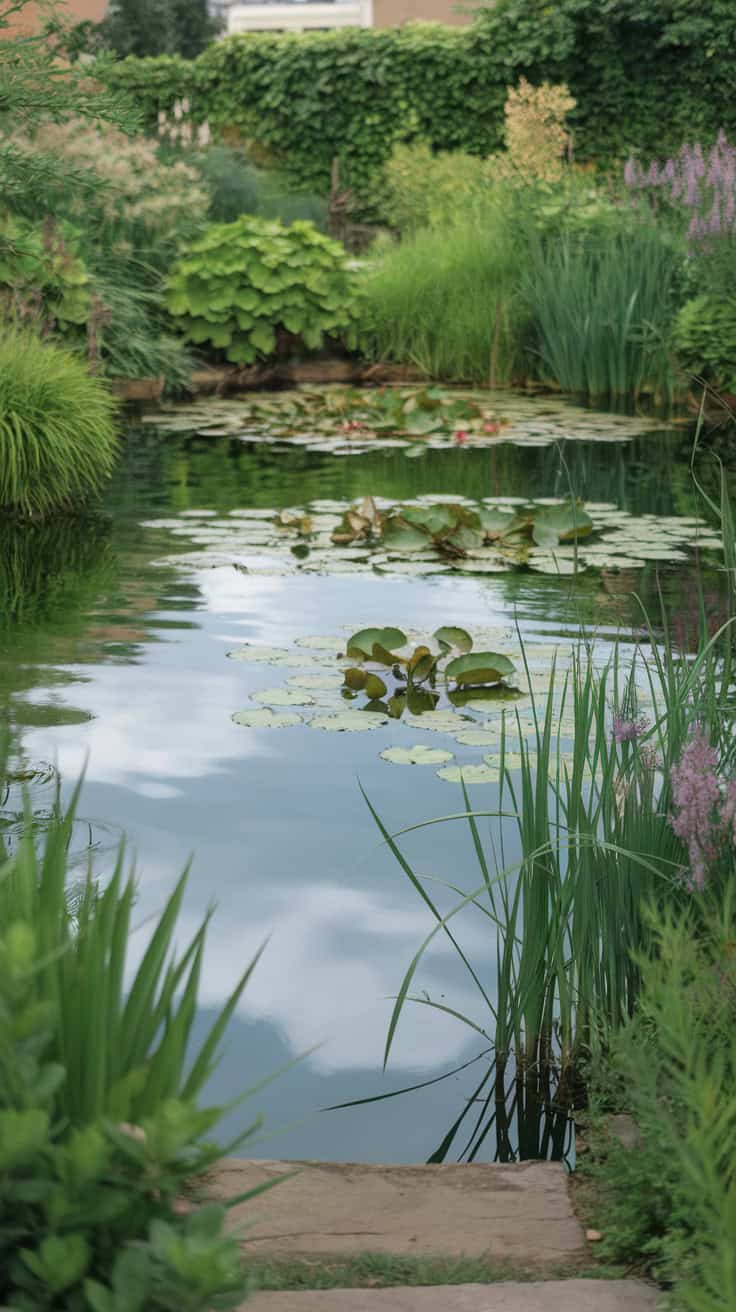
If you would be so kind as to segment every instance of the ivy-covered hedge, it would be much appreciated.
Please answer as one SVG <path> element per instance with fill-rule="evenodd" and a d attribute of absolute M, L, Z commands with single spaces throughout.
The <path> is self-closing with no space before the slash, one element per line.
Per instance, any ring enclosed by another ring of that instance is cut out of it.
<path fill-rule="evenodd" d="M 108 75 L 117 88 L 129 90 L 151 124 L 178 99 L 189 98 L 194 119 L 208 119 L 216 129 L 235 128 L 273 154 L 299 184 L 322 192 L 328 188 L 332 158 L 341 157 L 343 177 L 367 200 L 378 173 L 396 142 L 424 137 L 437 149 L 459 149 L 486 155 L 501 145 L 505 91 L 524 75 L 533 82 L 566 80 L 579 104 L 572 117 L 577 157 L 607 162 L 638 150 L 647 158 L 677 149 L 683 140 L 714 138 L 719 128 L 736 129 L 733 62 L 736 49 L 736 4 L 731 0 L 514 0 L 500 0 L 466 29 L 418 23 L 391 30 L 352 29 L 302 34 L 248 34 L 212 44 L 195 62 L 172 58 L 123 60 Z"/>

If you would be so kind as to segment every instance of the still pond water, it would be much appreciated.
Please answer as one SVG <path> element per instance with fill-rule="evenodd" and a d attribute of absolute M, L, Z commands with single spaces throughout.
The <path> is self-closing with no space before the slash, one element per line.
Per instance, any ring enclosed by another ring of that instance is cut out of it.
<path fill-rule="evenodd" d="M 648 433 L 629 441 L 435 450 L 408 461 L 403 449 L 375 450 L 351 457 L 158 430 L 151 424 L 127 430 L 124 456 L 99 519 L 2 532 L 0 701 L 8 708 L 14 750 L 29 766 L 58 765 L 67 789 L 87 762 L 78 838 L 80 853 L 92 841 L 102 875 L 122 831 L 140 870 L 139 921 L 159 909 L 190 854 L 194 856 L 182 931 L 188 934 L 216 902 L 202 991 L 203 1027 L 261 943 L 269 944 L 230 1029 L 226 1054 L 210 1093 L 222 1101 L 307 1053 L 260 1095 L 225 1119 L 228 1135 L 264 1111 L 269 1134 L 254 1151 L 262 1156 L 398 1162 L 426 1160 L 476 1081 L 475 1068 L 403 1098 L 351 1110 L 323 1111 L 328 1106 L 432 1079 L 476 1055 L 480 1045 L 454 1019 L 418 1006 L 402 1020 L 387 1073 L 381 1063 L 392 994 L 432 922 L 412 888 L 384 846 L 359 790 L 359 781 L 390 829 L 458 809 L 460 791 L 430 768 L 392 766 L 379 755 L 389 747 L 426 743 L 449 750 L 460 763 L 482 761 L 480 749 L 391 720 L 368 733 L 314 732 L 304 722 L 278 732 L 240 726 L 231 719 L 260 689 L 295 686 L 301 653 L 308 672 L 329 673 L 330 652 L 298 641 L 386 623 L 429 633 L 443 623 L 499 633 L 509 652 L 519 647 L 515 624 L 532 644 L 574 634 L 582 623 L 604 643 L 631 636 L 639 616 L 631 587 L 652 598 L 660 585 L 675 616 L 686 613 L 695 556 L 649 561 L 635 573 L 594 568 L 575 578 L 520 572 L 403 577 L 400 572 L 295 573 L 267 566 L 254 575 L 228 565 L 175 567 L 171 556 L 187 547 L 186 526 L 224 520 L 232 511 L 269 510 L 371 496 L 398 499 L 428 495 L 535 499 L 576 494 L 635 516 L 689 517 L 703 513 L 689 480 L 689 436 L 684 428 Z M 420 873 L 472 886 L 476 877 L 465 831 L 450 824 L 412 836 L 407 849 Z M 449 948 L 438 942 L 419 983 L 432 996 L 477 1016 L 479 1007 Z M 495 945 L 471 919 L 462 942 L 481 970 L 492 970 Z M 292 653 L 283 666 L 227 657 L 245 643 Z M 33 787 L 36 807 L 47 805 L 53 783 Z"/>

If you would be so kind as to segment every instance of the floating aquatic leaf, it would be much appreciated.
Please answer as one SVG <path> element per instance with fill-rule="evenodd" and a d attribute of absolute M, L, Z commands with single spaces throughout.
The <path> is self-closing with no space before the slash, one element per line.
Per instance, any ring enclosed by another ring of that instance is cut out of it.
<path fill-rule="evenodd" d="M 310 728 L 327 731 L 342 732 L 364 731 L 374 729 L 388 723 L 388 715 L 365 710 L 361 711 L 350 711 L 346 710 L 325 716 L 314 716 L 309 722 Z"/>
<path fill-rule="evenodd" d="M 406 636 L 400 629 L 389 628 L 370 628 L 361 630 L 351 636 L 347 641 L 346 648 L 348 654 L 363 660 L 370 659 L 376 646 L 390 652 L 394 649 L 405 647 L 407 640 Z"/>
<path fill-rule="evenodd" d="M 454 734 L 455 740 L 463 745 L 477 747 L 494 745 L 500 741 L 501 733 L 500 723 L 496 728 L 486 728 L 480 727 L 476 729 L 466 728 Z"/>
<path fill-rule="evenodd" d="M 296 645 L 298 646 L 320 651 L 326 651 L 343 652 L 346 646 L 345 639 L 338 636 L 322 636 L 319 635 L 296 638 Z"/>
<path fill-rule="evenodd" d="M 421 745 L 417 745 L 410 748 L 393 747 L 380 753 L 382 758 L 395 764 L 414 765 L 438 765 L 453 759 L 453 753 L 442 750 Z"/>
<path fill-rule="evenodd" d="M 529 765 L 535 765 L 537 758 L 536 753 L 525 753 L 524 758 L 520 753 L 505 751 L 503 758 L 503 763 L 506 770 L 513 771 L 517 771 L 521 769 L 525 759 L 528 759 Z M 492 768 L 500 769 L 501 763 L 501 757 L 500 752 L 497 753 L 484 755 L 483 759 L 485 764 Z"/>
<path fill-rule="evenodd" d="M 386 683 L 377 675 L 373 673 L 366 674 L 364 688 L 368 697 L 375 700 L 384 697 L 388 691 Z"/>
<path fill-rule="evenodd" d="M 469 719 L 465 719 L 451 711 L 435 710 L 429 710 L 421 715 L 407 714 L 404 718 L 404 722 L 414 728 L 449 733 L 454 733 L 464 724 L 469 725 Z"/>
<path fill-rule="evenodd" d="M 480 685 L 497 683 L 515 672 L 515 666 L 508 658 L 498 653 L 488 652 L 473 652 L 458 657 L 450 662 L 445 669 L 445 676 L 460 685 Z"/>
<path fill-rule="evenodd" d="M 500 779 L 500 769 L 484 764 L 461 766 L 447 766 L 437 771 L 439 778 L 451 783 L 470 785 L 499 783 Z"/>
<path fill-rule="evenodd" d="M 232 650 L 227 653 L 228 658 L 236 661 L 270 663 L 290 654 L 286 649 L 263 646 L 258 646 L 254 644 L 244 644 L 243 646 Z"/>
<path fill-rule="evenodd" d="M 366 687 L 367 675 L 364 670 L 355 667 L 351 667 L 344 671 L 344 676 L 343 681 L 346 687 L 355 692 L 360 691 Z"/>
<path fill-rule="evenodd" d="M 306 690 L 300 691 L 284 688 L 269 688 L 252 693 L 252 699 L 268 706 L 305 706 L 313 704 L 314 699 Z"/>
<path fill-rule="evenodd" d="M 232 719 L 236 724 L 250 728 L 258 728 L 275 729 L 292 727 L 302 723 L 302 717 L 294 712 L 276 712 L 264 708 L 262 709 L 247 709 L 233 714 Z"/>
<path fill-rule="evenodd" d="M 532 534 L 534 542 L 541 546 L 553 547 L 560 543 L 588 536 L 593 531 L 593 521 L 578 502 L 570 501 L 558 506 L 549 506 L 535 513 Z"/>
<path fill-rule="evenodd" d="M 473 639 L 467 631 L 461 628 L 453 626 L 442 626 L 435 631 L 433 636 L 444 650 L 455 650 L 464 654 L 470 652 L 473 646 Z"/>

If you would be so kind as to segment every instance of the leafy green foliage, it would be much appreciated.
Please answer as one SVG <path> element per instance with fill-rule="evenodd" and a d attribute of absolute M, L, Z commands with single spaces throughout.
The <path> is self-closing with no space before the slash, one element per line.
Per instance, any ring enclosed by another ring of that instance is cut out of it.
<path fill-rule="evenodd" d="M 232 224 L 214 225 L 187 247 L 174 267 L 168 281 L 168 308 L 192 343 L 208 343 L 236 363 L 249 363 L 276 350 L 279 332 L 298 337 L 309 350 L 321 347 L 325 335 L 336 335 L 349 327 L 355 312 L 352 280 L 344 249 L 307 222 L 297 222 L 288 228 L 279 223 L 246 216 Z"/>
<path fill-rule="evenodd" d="M 690 1312 L 725 1312 L 736 1304 L 736 1273 L 733 1256 L 736 1239 L 736 1170 L 732 1148 L 736 1131 L 736 961 L 733 944 L 736 939 L 735 889 L 732 881 L 719 903 L 692 906 L 680 913 L 650 911 L 651 952 L 636 959 L 641 973 L 641 992 L 636 1016 L 614 1040 L 609 1065 L 603 1063 L 596 1071 L 598 1105 L 605 1104 L 612 1083 L 638 1126 L 638 1142 L 628 1148 L 594 1122 L 592 1174 L 597 1184 L 604 1254 L 619 1260 L 649 1263 L 659 1277 L 675 1285 L 676 1305 Z"/>
<path fill-rule="evenodd" d="M 63 1307 L 78 1312 L 195 1312 L 236 1306 L 243 1299 L 245 1282 L 237 1238 L 224 1235 L 225 1207 L 182 1204 L 182 1196 L 194 1178 L 212 1169 L 222 1152 L 204 1139 L 220 1118 L 220 1109 L 198 1110 L 191 1101 L 167 1097 L 162 1085 L 137 1126 L 105 1117 L 89 1104 L 86 1086 L 99 1087 L 100 1057 L 109 1035 L 103 1027 L 83 1053 L 83 1065 L 74 1074 L 58 1057 L 75 1058 L 63 1035 L 72 1007 L 83 1024 L 85 1009 L 99 1017 L 99 1002 L 108 991 L 106 972 L 119 977 L 127 945 L 127 920 L 112 959 L 99 955 L 102 922 L 121 913 L 123 902 L 98 898 L 90 916 L 91 889 L 86 890 L 83 918 L 73 938 L 65 896 L 70 813 L 63 816 L 57 807 L 45 830 L 43 858 L 32 855 L 38 839 L 31 814 L 26 815 L 24 839 L 3 870 L 0 885 L 3 915 L 0 943 L 0 1301 L 23 1312 Z M 87 961 L 86 973 L 76 973 L 77 998 L 55 987 L 69 957 Z M 134 1008 L 138 1022 L 147 1020 L 138 975 L 124 1011 Z M 154 1055 L 149 1081 L 152 1090 L 157 1059 Z"/>
<path fill-rule="evenodd" d="M 40 228 L 18 218 L 8 217 L 0 222 L 0 298 L 10 316 L 20 322 L 29 321 L 47 332 L 58 325 L 62 331 L 74 325 L 86 325 L 90 308 L 90 280 L 88 271 L 78 253 L 75 233 L 66 226 L 60 229 L 50 219 Z"/>
<path fill-rule="evenodd" d="M 105 18 L 93 34 L 94 39 L 120 56 L 149 56 L 179 54 L 188 59 L 194 58 L 205 48 L 218 32 L 220 25 L 209 13 L 207 0 L 159 0 L 154 6 L 146 0 L 112 0 Z"/>
<path fill-rule="evenodd" d="M 102 382 L 89 374 L 84 362 L 50 343 L 43 343 L 30 334 L 5 334 L 0 340 L 0 507 L 26 515 L 43 515 L 62 510 L 75 510 L 99 490 L 111 473 L 116 459 L 115 402 Z"/>
<path fill-rule="evenodd" d="M 397 145 L 384 170 L 385 189 L 381 201 L 381 215 L 388 224 L 403 234 L 413 232 L 421 228 L 446 225 L 454 220 L 462 209 L 473 205 L 489 187 L 488 171 L 483 159 L 460 151 L 434 153 L 426 142 Z"/>
<path fill-rule="evenodd" d="M 679 311 L 674 329 L 674 342 L 681 365 L 690 374 L 706 380 L 715 387 L 736 394 L 736 298 L 711 292 L 698 295 L 687 302 Z"/>
<path fill-rule="evenodd" d="M 465 29 L 417 23 L 391 30 L 342 30 L 293 37 L 254 33 L 216 43 L 194 63 L 173 59 L 121 63 L 106 73 L 110 85 L 131 90 L 152 125 L 160 108 L 169 108 L 176 98 L 191 97 L 197 116 L 220 128 L 237 126 L 244 138 L 260 142 L 282 161 L 295 180 L 320 194 L 328 190 L 332 158 L 340 156 L 344 181 L 355 190 L 363 206 L 380 210 L 382 170 L 398 144 L 423 139 L 436 151 L 462 151 L 485 156 L 502 146 L 505 93 L 525 75 L 533 84 L 566 82 L 578 104 L 571 121 L 577 158 L 620 159 L 636 148 L 648 156 L 674 150 L 693 135 L 713 139 L 720 128 L 734 129 L 734 102 L 729 90 L 731 53 L 736 43 L 736 15 L 729 0 L 719 0 L 705 9 L 694 0 L 575 0 L 501 0 Z"/>
<path fill-rule="evenodd" d="M 241 148 L 220 144 L 214 144 L 193 155 L 187 154 L 184 158 L 198 169 L 211 197 L 209 216 L 213 222 L 233 222 L 244 214 L 257 214 L 264 218 L 280 220 L 288 224 L 298 219 L 311 221 L 322 230 L 327 229 L 327 203 L 324 198 L 296 189 L 290 181 L 274 170 L 256 167 Z"/>

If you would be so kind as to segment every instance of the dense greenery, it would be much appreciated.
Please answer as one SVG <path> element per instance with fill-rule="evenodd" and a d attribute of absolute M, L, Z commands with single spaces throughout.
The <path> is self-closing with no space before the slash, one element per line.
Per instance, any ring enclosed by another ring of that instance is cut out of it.
<path fill-rule="evenodd" d="M 613 1041 L 610 1057 L 596 1068 L 596 1092 L 590 1137 L 593 1163 L 585 1168 L 597 1185 L 597 1221 L 603 1232 L 603 1257 L 626 1263 L 646 1263 L 662 1281 L 675 1286 L 673 1304 L 684 1312 L 724 1312 L 736 1306 L 736 1271 L 733 1258 L 736 1245 L 736 1178 L 733 1144 L 736 1131 L 736 1001 L 734 884 L 729 882 L 719 897 L 689 907 L 680 913 L 650 911 L 653 953 L 638 960 L 643 980 L 637 1015 Z M 626 1145 L 609 1132 L 604 1111 L 612 1106 L 632 1113 L 636 1124 L 635 1143 Z"/>
<path fill-rule="evenodd" d="M 123 62 L 110 71 L 110 85 L 131 91 L 150 124 L 178 98 L 190 97 L 196 119 L 208 119 L 214 127 L 237 128 L 245 139 L 255 139 L 276 156 L 299 183 L 319 192 L 327 189 L 332 158 L 340 156 L 345 178 L 370 206 L 376 176 L 397 143 L 424 138 L 436 149 L 487 155 L 501 145 L 505 92 L 522 78 L 567 82 L 578 106 L 572 119 L 577 157 L 609 161 L 637 150 L 648 156 L 676 149 L 690 136 L 713 138 L 719 129 L 736 127 L 729 68 L 736 36 L 736 14 L 729 0 L 719 0 L 705 8 L 691 0 L 573 0 L 550 5 L 543 0 L 500 0 L 467 30 L 419 23 L 388 30 L 349 30 L 294 36 L 253 34 L 216 43 L 194 62 L 173 58 Z"/>
<path fill-rule="evenodd" d="M 32 516 L 76 509 L 99 490 L 111 473 L 116 458 L 115 403 L 104 384 L 89 373 L 84 361 L 28 333 L 5 334 L 0 339 L 0 508 Z"/>
<path fill-rule="evenodd" d="M 183 1204 L 182 1193 L 217 1162 L 221 1150 L 204 1139 L 220 1119 L 220 1109 L 198 1109 L 194 1100 L 209 1072 L 233 1003 L 227 1005 L 184 1080 L 183 1069 L 187 1037 L 194 1014 L 205 923 L 178 964 L 168 959 L 183 886 L 179 885 L 160 918 L 129 990 L 122 991 L 134 893 L 132 882 L 122 883 L 121 862 L 103 894 L 89 876 L 74 913 L 68 903 L 69 842 L 74 821 L 74 802 L 65 814 L 57 799 L 41 838 L 29 812 L 20 844 L 2 866 L 0 968 L 0 1296 L 4 1305 L 28 1312 L 60 1308 L 84 1312 L 138 1312 L 144 1308 L 173 1312 L 235 1307 L 245 1295 L 245 1282 L 237 1239 L 224 1234 L 225 1207 Z M 232 997 L 239 998 L 245 976 Z"/>
<path fill-rule="evenodd" d="M 209 14 L 207 0 L 160 0 L 154 5 L 147 0 L 112 0 L 107 15 L 101 24 L 89 34 L 92 42 L 98 41 L 119 55 L 152 56 L 178 54 L 188 58 L 197 57 L 219 31 L 219 25 Z"/>
<path fill-rule="evenodd" d="M 349 328 L 354 311 L 352 282 L 344 249 L 307 222 L 296 222 L 288 228 L 279 223 L 245 216 L 233 224 L 213 225 L 185 249 L 169 278 L 168 306 L 191 342 L 208 343 L 234 363 L 250 363 L 275 351 L 279 333 L 298 337 L 310 350 L 321 346 L 325 334 L 334 336 Z"/>

